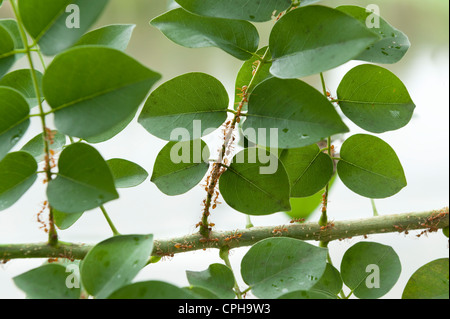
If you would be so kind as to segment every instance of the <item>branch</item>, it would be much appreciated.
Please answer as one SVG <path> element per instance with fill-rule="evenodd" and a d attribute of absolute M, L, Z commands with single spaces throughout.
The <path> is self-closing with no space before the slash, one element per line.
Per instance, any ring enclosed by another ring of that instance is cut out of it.
<path fill-rule="evenodd" d="M 326 226 L 321 226 L 316 223 L 310 223 L 283 225 L 274 227 L 256 227 L 233 231 L 212 231 L 208 240 L 198 233 L 181 237 L 164 240 L 155 240 L 152 256 L 172 256 L 178 253 L 213 248 L 219 249 L 225 245 L 231 249 L 241 247 L 250 246 L 263 239 L 274 237 L 289 237 L 309 241 L 321 241 L 325 242 L 372 234 L 377 234 L 398 232 L 407 234 L 413 230 L 423 230 L 417 237 L 449 226 L 449 207 L 443 209 L 417 213 L 408 213 L 392 215 L 379 216 L 363 219 L 331 222 Z M 0 245 L 0 260 L 27 258 L 58 258 L 83 259 L 87 253 L 93 246 L 89 245 L 59 242 L 57 246 L 51 246 L 46 243 L 26 244 L 12 244 Z"/>

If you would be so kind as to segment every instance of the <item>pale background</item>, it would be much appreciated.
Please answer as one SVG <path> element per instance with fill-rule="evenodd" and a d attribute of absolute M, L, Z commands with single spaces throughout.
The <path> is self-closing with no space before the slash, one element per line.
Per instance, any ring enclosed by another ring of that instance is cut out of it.
<path fill-rule="evenodd" d="M 382 17 L 409 36 L 412 46 L 403 60 L 396 65 L 382 65 L 394 73 L 404 82 L 417 106 L 414 117 L 408 126 L 400 130 L 379 135 L 395 149 L 403 165 L 409 185 L 394 197 L 375 201 L 380 214 L 427 211 L 448 206 L 449 199 L 448 138 L 449 99 L 448 82 L 448 0 L 338 1 L 323 1 L 319 4 L 334 6 L 346 4 L 365 6 L 374 3 L 380 6 Z M 176 76 L 195 71 L 208 73 L 223 82 L 231 96 L 234 92 L 234 80 L 242 62 L 215 48 L 187 49 L 172 43 L 147 22 L 166 10 L 167 2 L 162 0 L 134 0 L 128 1 L 112 0 L 95 27 L 117 23 L 132 23 L 137 25 L 127 52 L 150 68 L 163 74 L 163 79 L 155 87 Z M 193 233 L 201 215 L 201 203 L 206 194 L 200 186 L 181 196 L 171 197 L 162 194 L 152 182 L 147 181 L 137 188 L 119 190 L 120 199 L 105 205 L 112 219 L 121 233 L 152 233 L 156 238 L 161 239 Z M 410 276 L 421 266 L 437 258 L 448 257 L 448 241 L 440 232 L 418 239 L 412 231 L 408 236 L 401 234 L 373 235 L 368 239 L 392 246 L 400 256 L 403 270 L 397 285 L 384 298 L 399 298 Z M 44 242 L 48 237 L 40 228 L 35 218 L 44 200 L 45 189 L 40 179 L 14 206 L 0 213 L 0 243 Z M 155 156 L 166 143 L 150 135 L 135 120 L 128 128 L 110 141 L 96 145 L 104 158 L 125 158 L 141 165 L 151 174 Z M 179 286 L 188 286 L 185 270 L 205 270 L 210 263 L 221 262 L 216 249 L 176 255 L 174 258 L 146 267 L 135 280 L 163 280 Z M 330 219 L 340 220 L 370 217 L 372 212 L 369 200 L 353 193 L 338 181 L 331 192 L 329 210 Z M 85 213 L 77 223 L 68 230 L 59 232 L 61 240 L 94 244 L 112 235 L 99 209 Z M 0 267 L 0 298 L 23 298 L 24 294 L 14 286 L 13 277 L 42 264 L 43 260 L 14 260 Z M 211 220 L 218 230 L 232 230 L 245 227 L 245 216 L 222 203 L 213 213 Z M 332 259 L 337 269 L 345 251 L 362 238 L 354 238 L 350 240 L 332 242 L 329 247 Z M 333 94 L 345 72 L 361 62 L 351 62 L 325 74 L 326 81 Z M 285 214 L 280 213 L 265 217 L 253 217 L 252 222 L 257 226 L 286 224 L 290 220 Z M 14 150 L 18 150 L 41 130 L 39 119 L 34 118 L 30 129 Z M 239 264 L 247 248 L 233 250 L 230 257 L 235 272 L 239 275 Z M 268 34 L 273 22 L 258 25 L 261 37 L 261 46 L 267 44 Z M 219 130 L 205 139 L 212 150 L 217 148 L 220 134 Z M 12 17 L 7 0 L 0 10 L 0 17 Z M 303 79 L 320 90 L 318 75 Z M 348 122 L 352 134 L 362 132 L 352 124 Z M 25 58 L 15 68 L 27 68 Z M 317 212 L 311 219 L 318 220 Z M 238 277 L 241 288 L 245 286 Z"/>

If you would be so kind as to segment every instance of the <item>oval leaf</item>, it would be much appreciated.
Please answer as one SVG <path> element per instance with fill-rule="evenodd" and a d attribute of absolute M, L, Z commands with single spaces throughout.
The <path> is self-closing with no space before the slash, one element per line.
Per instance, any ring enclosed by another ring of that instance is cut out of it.
<path fill-rule="evenodd" d="M 38 163 L 45 160 L 44 140 L 43 133 L 36 136 L 24 145 L 21 150 L 29 153 L 35 158 Z M 49 144 L 49 149 L 56 153 L 62 150 L 66 143 L 66 135 L 62 134 L 57 131 L 51 131 L 53 135 L 51 141 Z"/>
<path fill-rule="evenodd" d="M 340 155 L 341 159 L 337 165 L 337 170 L 340 178 L 345 185 L 354 192 L 362 196 L 370 198 L 386 198 L 394 195 L 407 185 L 406 178 L 404 174 L 403 168 L 394 150 L 384 141 L 374 136 L 362 134 L 357 134 L 347 139 L 341 147 Z"/>
<path fill-rule="evenodd" d="M 358 56 L 370 45 L 379 40 L 379 36 L 366 28 L 356 19 L 340 11 L 325 6 L 307 6 L 291 11 L 280 19 L 273 28 L 270 36 L 269 45 L 273 59 L 273 64 L 270 72 L 277 77 L 284 78 L 297 78 L 319 73 L 337 67 Z"/>
<path fill-rule="evenodd" d="M 335 267 L 328 263 L 327 263 L 325 272 L 321 278 L 314 286 L 311 290 L 312 291 L 324 294 L 335 299 L 341 291 L 343 286 L 343 282 L 339 271 Z"/>
<path fill-rule="evenodd" d="M 395 63 L 401 60 L 408 50 L 410 46 L 410 42 L 407 36 L 402 32 L 395 28 L 379 16 L 372 11 L 358 6 L 340 6 L 335 8 L 357 19 L 368 29 L 378 33 L 381 37 L 381 39 L 371 45 L 361 54 L 354 59 L 377 63 L 386 64 Z"/>
<path fill-rule="evenodd" d="M 238 73 L 235 84 L 236 88 L 235 101 L 234 107 L 236 111 L 238 106 L 242 99 L 242 88 L 249 85 L 249 83 L 252 83 L 252 86 L 246 90 L 246 94 L 250 94 L 258 84 L 269 78 L 273 77 L 270 72 L 271 62 L 265 62 L 261 66 L 260 63 L 261 63 L 257 56 L 255 56 L 250 59 L 244 62 Z M 255 53 L 262 58 L 266 53 L 265 60 L 270 61 L 271 57 L 270 51 L 267 51 L 269 47 L 264 47 L 259 50 Z M 245 103 L 241 111 L 247 110 L 247 106 Z M 255 73 L 258 68 L 258 71 L 255 75 Z M 256 76 L 253 79 L 253 74 Z"/>
<path fill-rule="evenodd" d="M 187 278 L 191 286 L 201 287 L 210 291 L 222 299 L 233 299 L 236 297 L 233 290 L 235 283 L 235 279 L 233 273 L 230 268 L 224 265 L 220 264 L 211 264 L 207 270 L 198 272 L 194 271 L 186 271 Z"/>
<path fill-rule="evenodd" d="M 257 29 L 250 23 L 246 21 L 206 17 L 192 14 L 179 7 L 153 19 L 150 23 L 156 27 L 167 37 L 174 42 L 182 46 L 192 48 L 217 47 L 237 58 L 241 60 L 247 60 L 251 58 L 253 53 L 258 49 L 259 37 Z"/>
<path fill-rule="evenodd" d="M 38 105 L 39 101 L 38 101 L 32 78 L 31 71 L 28 69 L 22 69 L 8 73 L 4 77 L 0 79 L 0 86 L 4 86 L 13 88 L 20 92 L 24 96 L 28 103 L 30 108 L 32 108 Z M 35 70 L 37 83 L 38 84 L 41 100 L 43 100 L 42 85 L 42 79 L 43 75 L 39 71 Z"/>
<path fill-rule="evenodd" d="M 55 224 L 59 229 L 64 230 L 70 228 L 84 213 L 85 212 L 75 213 L 67 213 L 61 212 L 55 209 L 52 210 L 52 211 Z"/>
<path fill-rule="evenodd" d="M 210 133 L 224 123 L 227 117 L 227 111 L 229 100 L 226 90 L 220 81 L 209 75 L 202 73 L 188 73 L 175 78 L 163 84 L 154 91 L 151 94 L 146 102 L 138 120 L 141 125 L 151 134 L 168 141 L 189 140 L 198 139 L 205 135 Z"/>
<path fill-rule="evenodd" d="M 205 16 L 233 19 L 246 20 L 254 22 L 262 22 L 271 20 L 274 11 L 281 12 L 287 9 L 291 4 L 291 0 L 252 0 L 248 1 L 236 0 L 221 1 L 213 0 L 176 0 L 183 8 L 193 13 Z"/>
<path fill-rule="evenodd" d="M 248 140 L 263 146 L 269 146 L 273 148 L 296 148 L 311 145 L 329 136 L 340 133 L 348 132 L 348 129 L 332 105 L 325 97 L 312 87 L 302 81 L 294 79 L 285 80 L 276 78 L 271 78 L 258 85 L 249 98 L 248 109 L 243 129 Z"/>
<path fill-rule="evenodd" d="M 381 133 L 398 129 L 408 124 L 412 117 L 415 106 L 405 86 L 400 79 L 391 72 L 381 67 L 367 64 L 358 66 L 349 71 L 342 80 L 337 91 L 340 107 L 344 114 L 358 126 L 368 131 L 375 133 Z"/>
<path fill-rule="evenodd" d="M 48 55 L 54 55 L 66 49 L 72 45 L 86 32 L 97 19 L 107 4 L 109 0 L 98 0 L 94 1 L 86 0 L 43 0 L 39 1 L 31 0 L 22 0 L 18 3 L 21 17 L 24 25 L 28 32 L 38 44 L 43 54 Z M 39 18 L 36 18 L 36 12 L 39 12 Z"/>
<path fill-rule="evenodd" d="M 144 282 L 139 282 L 128 285 L 121 288 L 116 291 L 107 298 L 109 299 L 195 299 L 192 294 L 191 294 L 186 290 L 165 282 L 159 281 L 146 281 Z"/>
<path fill-rule="evenodd" d="M 164 193 L 171 196 L 178 195 L 185 193 L 197 185 L 202 180 L 209 168 L 209 150 L 205 142 L 201 140 L 178 142 L 170 142 L 161 150 L 156 159 L 153 170 L 151 181 Z"/>
<path fill-rule="evenodd" d="M 85 139 L 107 132 L 122 122 L 127 119 L 131 120 L 143 100 L 154 83 L 160 79 L 160 75 L 150 70 L 135 60 L 120 51 L 105 47 L 85 46 L 71 49 L 57 56 L 49 66 L 43 78 L 43 88 L 46 100 L 53 110 L 55 115 L 55 124 L 59 131 L 70 136 L 75 136 Z"/>
<path fill-rule="evenodd" d="M 14 41 L 7 29 L 4 26 L 0 25 L 0 78 L 7 73 L 9 69 L 14 65 L 15 59 L 14 53 L 15 47 Z"/>
<path fill-rule="evenodd" d="M 322 276 L 326 267 L 327 249 L 317 247 L 299 240 L 291 238 L 270 238 L 261 241 L 252 246 L 243 258 L 241 264 L 241 272 L 243 280 L 250 286 L 254 295 L 260 298 L 277 298 L 290 292 L 301 290 L 308 290 L 313 287 Z"/>
<path fill-rule="evenodd" d="M 402 299 L 449 299 L 449 258 L 441 258 L 433 261 L 419 268 L 410 278 L 403 292 Z"/>
<path fill-rule="evenodd" d="M 148 173 L 142 167 L 137 164 L 127 160 L 117 158 L 108 160 L 107 163 L 111 171 L 114 178 L 116 188 L 125 188 L 134 187 L 140 185 L 148 177 Z"/>
<path fill-rule="evenodd" d="M 125 24 L 121 25 L 111 25 L 100 28 L 89 32 L 82 36 L 79 40 L 74 46 L 91 45 L 98 45 L 107 46 L 118 50 L 125 51 L 128 45 L 134 29 L 136 25 L 130 24 Z"/>
<path fill-rule="evenodd" d="M 37 164 L 34 158 L 29 154 L 25 152 L 14 152 L 6 155 L 0 162 L 0 211 L 8 208 L 14 204 L 33 184 L 37 177 Z"/>
<path fill-rule="evenodd" d="M 13 148 L 22 137 L 24 135 L 30 124 L 29 114 L 30 110 L 27 102 L 23 96 L 17 91 L 11 88 L 4 87 L 0 87 L 0 160 Z"/>
<path fill-rule="evenodd" d="M 17 287 L 23 291 L 29 299 L 80 299 L 81 289 L 78 287 L 68 288 L 66 283 L 71 271 L 66 272 L 66 267 L 59 264 L 46 264 L 42 266 L 31 270 L 13 278 L 13 280 Z"/>
<path fill-rule="evenodd" d="M 250 215 L 266 215 L 282 211 L 290 210 L 289 198 L 290 192 L 289 178 L 283 165 L 276 156 L 268 152 L 264 149 L 254 148 L 248 148 L 237 154 L 233 159 L 232 163 L 221 176 L 219 182 L 220 192 L 228 205 L 240 212 Z"/>
<path fill-rule="evenodd" d="M 61 153 L 58 163 L 59 172 L 57 178 L 50 181 L 47 190 L 47 194 L 50 206 L 65 213 L 78 213 L 98 207 L 103 204 L 119 197 L 114 185 L 114 180 L 109 167 L 96 149 L 86 144 L 77 143 L 69 146 Z"/>
<path fill-rule="evenodd" d="M 341 273 L 344 283 L 352 290 L 354 295 L 361 299 L 376 299 L 381 297 L 390 291 L 397 281 L 401 272 L 401 264 L 398 256 L 392 247 L 372 242 L 361 242 L 354 245 L 344 254 L 341 264 Z"/>
<path fill-rule="evenodd" d="M 80 271 L 83 285 L 87 292 L 99 299 L 106 298 L 118 289 L 130 283 L 141 269 L 145 266 L 153 249 L 153 235 L 120 235 L 105 240 L 94 246 L 88 253 L 82 263 Z"/>
<path fill-rule="evenodd" d="M 291 197 L 305 197 L 312 196 L 320 190 L 323 189 L 330 180 L 333 174 L 334 166 L 332 160 L 329 155 L 322 152 L 316 144 L 313 145 L 296 149 L 287 149 L 283 150 L 280 156 L 280 159 L 287 171 L 291 185 Z"/>

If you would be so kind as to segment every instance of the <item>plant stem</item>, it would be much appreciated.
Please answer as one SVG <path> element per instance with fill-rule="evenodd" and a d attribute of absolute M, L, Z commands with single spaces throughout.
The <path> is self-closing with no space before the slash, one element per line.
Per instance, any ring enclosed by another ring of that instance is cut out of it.
<path fill-rule="evenodd" d="M 375 203 L 374 199 L 371 199 L 371 203 L 373 211 L 373 216 L 379 216 Z"/>
<path fill-rule="evenodd" d="M 237 108 L 236 112 L 233 112 L 234 116 L 230 123 L 226 128 L 224 142 L 221 148 L 218 160 L 217 162 L 213 164 L 213 168 L 209 178 L 209 182 L 206 187 L 207 193 L 206 199 L 204 201 L 204 207 L 200 224 L 200 231 L 199 231 L 203 238 L 209 238 L 210 232 L 211 232 L 209 222 L 210 208 L 213 204 L 213 198 L 220 175 L 224 172 L 223 167 L 223 162 L 225 158 L 227 149 L 233 141 L 232 136 L 235 129 L 236 125 L 240 119 L 242 108 L 247 101 L 248 93 L 255 82 L 256 77 L 260 70 L 263 63 L 259 63 L 259 64 L 254 72 L 251 80 L 246 89 L 242 93 L 242 99 Z M 269 52 L 268 48 L 261 59 L 265 60 Z"/>
<path fill-rule="evenodd" d="M 223 249 L 224 248 L 231 249 L 250 246 L 266 238 L 279 237 L 286 237 L 309 241 L 320 241 L 327 242 L 371 234 L 399 233 L 399 228 L 410 231 L 426 229 L 430 233 L 449 226 L 449 209 L 447 207 L 440 210 L 380 216 L 354 220 L 335 221 L 335 226 L 322 231 L 317 223 L 292 224 L 284 226 L 287 231 L 280 235 L 273 233 L 274 227 L 255 227 L 248 229 L 211 233 L 211 239 L 218 239 L 205 242 L 203 237 L 198 233 L 165 240 L 155 240 L 152 255 L 160 257 L 186 252 L 212 248 Z M 59 242 L 58 246 L 51 246 L 47 243 L 27 244 L 6 244 L 0 245 L 0 260 L 32 258 L 46 258 L 68 256 L 77 259 L 82 259 L 93 246 L 81 244 Z M 174 248 L 174 242 L 189 242 L 191 247 L 187 248 Z M 230 236 L 240 234 L 239 239 L 227 240 Z"/>
<path fill-rule="evenodd" d="M 48 135 L 45 117 L 45 113 L 43 108 L 41 96 L 38 83 L 37 76 L 33 61 L 31 54 L 31 48 L 28 44 L 28 41 L 21 17 L 18 11 L 17 5 L 15 0 L 11 0 L 11 6 L 14 12 L 17 22 L 22 41 L 24 45 L 28 61 L 30 66 L 31 74 L 33 85 L 36 95 L 38 102 L 40 117 L 42 126 L 44 143 L 45 161 L 45 169 L 47 177 L 47 182 L 50 182 L 52 180 L 52 176 L 50 158 L 49 136 Z M 53 210 L 51 206 L 49 206 L 49 244 L 53 246 L 58 244 L 58 237 L 54 223 Z"/>
<path fill-rule="evenodd" d="M 120 235 L 120 234 L 114 225 L 107 212 L 103 205 L 101 205 L 100 208 L 106 220 L 112 231 L 114 236 Z"/>
<path fill-rule="evenodd" d="M 233 275 L 234 279 L 234 291 L 238 299 L 242 299 L 242 297 L 243 293 L 241 292 L 239 287 L 237 283 L 236 277 L 235 275 L 229 259 L 229 249 L 221 249 L 220 254 L 220 258 L 224 261 L 226 265 L 231 271 Z"/>

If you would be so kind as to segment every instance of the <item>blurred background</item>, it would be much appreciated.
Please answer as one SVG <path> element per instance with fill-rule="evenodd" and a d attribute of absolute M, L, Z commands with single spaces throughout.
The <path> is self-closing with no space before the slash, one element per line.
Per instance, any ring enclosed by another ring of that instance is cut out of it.
<path fill-rule="evenodd" d="M 377 135 L 392 146 L 402 162 L 409 185 L 394 197 L 376 201 L 379 215 L 433 210 L 449 206 L 449 92 L 448 88 L 449 46 L 449 2 L 445 0 L 375 0 L 365 1 L 339 0 L 335 1 L 321 1 L 320 4 L 334 7 L 346 4 L 364 6 L 377 3 L 382 17 L 409 36 L 412 46 L 402 61 L 394 65 L 382 65 L 397 75 L 404 83 L 417 107 L 410 124 L 401 130 Z M 133 0 L 129 1 L 110 0 L 109 6 L 93 28 L 111 24 L 129 23 L 136 25 L 127 53 L 155 71 L 162 73 L 163 78 L 155 87 L 176 76 L 189 72 L 205 72 L 215 77 L 223 83 L 232 97 L 235 90 L 234 81 L 242 62 L 215 48 L 189 49 L 174 44 L 155 28 L 148 24 L 151 19 L 165 12 L 172 1 Z M 121 233 L 151 233 L 159 240 L 193 233 L 201 215 L 201 204 L 206 192 L 200 186 L 183 195 L 175 197 L 164 196 L 149 180 L 135 189 L 119 189 L 120 199 L 105 205 L 111 218 Z M 401 234 L 370 235 L 368 239 L 392 246 L 400 257 L 403 270 L 398 283 L 384 298 L 400 298 L 408 279 L 419 267 L 438 258 L 449 257 L 448 241 L 440 231 L 418 239 L 411 231 L 409 235 Z M 12 207 L 0 213 L 0 243 L 44 242 L 48 239 L 35 218 L 45 199 L 45 187 L 39 179 L 32 188 Z M 156 155 L 166 143 L 148 133 L 134 120 L 124 131 L 109 141 L 95 145 L 105 159 L 122 158 L 136 162 L 151 174 Z M 162 280 L 180 286 L 188 285 L 185 270 L 204 271 L 211 263 L 222 262 L 216 249 L 211 250 L 180 254 L 142 269 L 135 280 Z M 329 200 L 329 218 L 336 220 L 364 218 L 372 216 L 371 200 L 352 193 L 338 179 L 332 189 Z M 59 232 L 60 240 L 93 244 L 112 236 L 111 232 L 99 209 L 85 213 L 70 229 Z M 42 264 L 43 260 L 14 260 L 0 266 L 0 298 L 25 298 L 24 294 L 14 286 L 13 277 Z M 215 230 L 232 230 L 246 227 L 246 216 L 233 210 L 224 203 L 214 210 L 211 219 L 216 225 Z M 362 62 L 353 61 L 324 74 L 326 83 L 333 96 L 340 81 L 347 71 Z M 363 238 L 354 238 L 330 243 L 330 255 L 337 269 L 346 250 Z M 288 224 L 290 219 L 285 213 L 251 218 L 255 226 Z M 26 135 L 13 150 L 18 150 L 30 139 L 42 131 L 38 118 L 34 118 Z M 239 274 L 240 261 L 248 248 L 232 250 L 230 258 L 235 273 Z M 266 45 L 273 22 L 257 24 L 261 39 L 260 47 Z M 217 131 L 204 138 L 212 150 L 218 149 L 221 131 Z M 0 19 L 13 17 L 7 0 L 0 10 Z M 320 80 L 317 75 L 303 79 L 320 90 Z M 352 134 L 363 132 L 347 120 Z M 26 59 L 21 59 L 15 68 L 27 68 Z M 309 220 L 316 221 L 320 217 L 317 211 Z M 238 275 L 240 287 L 246 286 Z"/>

